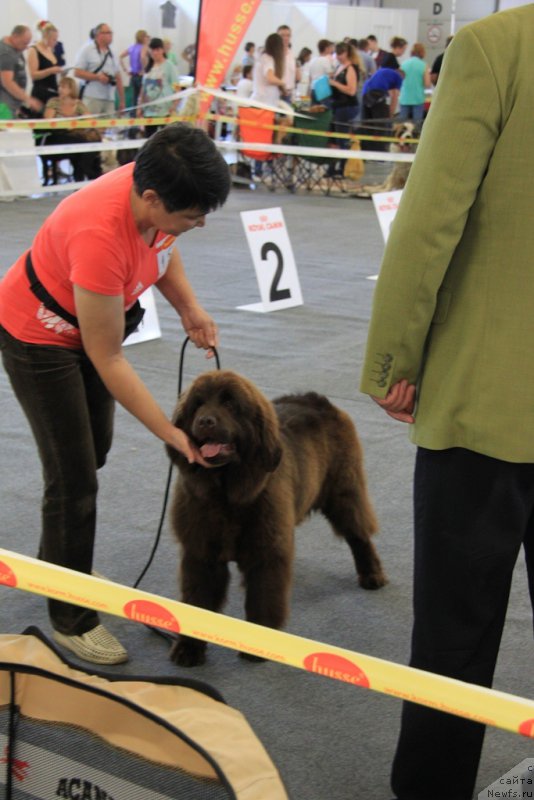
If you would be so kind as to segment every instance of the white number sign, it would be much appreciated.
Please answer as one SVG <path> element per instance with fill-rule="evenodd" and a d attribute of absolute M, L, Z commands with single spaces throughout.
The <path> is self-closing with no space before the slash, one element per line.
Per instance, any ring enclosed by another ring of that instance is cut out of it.
<path fill-rule="evenodd" d="M 241 212 L 241 216 L 254 264 L 260 292 L 261 302 L 244 306 L 238 308 L 262 313 L 302 305 L 303 301 L 295 262 L 281 207 Z"/>

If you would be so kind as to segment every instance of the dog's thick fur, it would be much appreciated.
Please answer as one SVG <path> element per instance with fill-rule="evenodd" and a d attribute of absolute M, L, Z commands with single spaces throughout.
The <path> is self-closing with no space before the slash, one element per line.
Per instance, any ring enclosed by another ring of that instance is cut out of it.
<path fill-rule="evenodd" d="M 411 162 L 395 162 L 393 167 L 383 183 L 379 184 L 371 184 L 363 185 L 361 191 L 358 192 L 358 197 L 371 197 L 374 193 L 388 192 L 403 189 L 407 181 L 411 167 Z M 399 141 L 391 143 L 389 150 L 394 153 L 415 153 L 417 145 L 414 142 L 404 141 L 419 138 L 419 132 L 415 124 L 411 122 L 403 122 L 395 125 L 392 134 Z"/>
<path fill-rule="evenodd" d="M 166 448 L 179 470 L 172 511 L 172 526 L 182 547 L 181 572 L 182 601 L 217 612 L 224 605 L 229 577 L 228 562 L 235 561 L 242 572 L 246 594 L 245 607 L 248 621 L 280 629 L 288 614 L 294 544 L 294 528 L 312 511 L 321 511 L 331 524 L 336 534 L 344 538 L 352 551 L 361 587 L 375 590 L 387 582 L 370 537 L 378 526 L 368 497 L 359 440 L 349 415 L 332 405 L 325 397 L 312 393 L 280 397 L 272 403 L 250 381 L 231 371 L 212 371 L 198 377 L 177 405 L 173 421 L 196 443 L 210 468 L 188 463 L 177 450 Z M 181 636 L 170 657 L 183 667 L 201 664 L 205 659 L 205 642 Z"/>

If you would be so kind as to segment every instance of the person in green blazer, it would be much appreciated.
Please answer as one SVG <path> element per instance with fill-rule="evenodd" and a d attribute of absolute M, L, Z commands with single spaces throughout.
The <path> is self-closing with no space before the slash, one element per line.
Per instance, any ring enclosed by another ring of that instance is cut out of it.
<path fill-rule="evenodd" d="M 378 278 L 360 387 L 393 418 L 410 424 L 411 440 L 418 446 L 414 482 L 414 620 L 411 666 L 482 685 L 491 686 L 507 606 L 513 569 L 522 543 L 525 551 L 532 599 L 534 592 L 534 377 L 531 349 L 534 345 L 534 179 L 534 82 L 532 76 L 532 43 L 534 39 L 534 4 L 493 15 L 460 29 L 447 50 L 440 79 L 401 204 L 391 230 Z M 485 731 L 481 724 L 408 703 L 403 708 L 401 731 L 392 773 L 392 787 L 398 800 L 471 800 Z"/>

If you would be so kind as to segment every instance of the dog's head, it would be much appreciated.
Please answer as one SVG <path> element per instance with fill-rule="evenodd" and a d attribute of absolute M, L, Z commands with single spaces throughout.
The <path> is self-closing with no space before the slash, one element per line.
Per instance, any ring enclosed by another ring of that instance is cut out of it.
<path fill-rule="evenodd" d="M 173 417 L 173 424 L 183 430 L 199 449 L 205 461 L 213 467 L 224 468 L 233 466 L 242 470 L 261 470 L 265 472 L 273 472 L 280 462 L 281 452 L 278 421 L 273 406 L 254 384 L 236 373 L 229 371 L 214 371 L 201 374 L 180 398 Z M 212 472 L 196 465 L 188 465 L 185 459 L 175 450 L 168 448 L 170 457 L 182 470 L 190 468 Z"/>
<path fill-rule="evenodd" d="M 391 152 L 415 152 L 417 145 L 415 142 L 411 141 L 419 138 L 419 130 L 413 122 L 405 121 L 406 122 L 401 122 L 393 126 L 392 134 L 398 141 L 393 143 L 390 146 Z"/>

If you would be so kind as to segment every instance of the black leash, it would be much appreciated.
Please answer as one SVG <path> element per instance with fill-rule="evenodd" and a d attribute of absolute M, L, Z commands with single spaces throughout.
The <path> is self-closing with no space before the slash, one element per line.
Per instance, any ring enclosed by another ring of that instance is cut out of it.
<path fill-rule="evenodd" d="M 155 540 L 148 560 L 140 575 L 134 583 L 133 588 L 137 588 L 143 578 L 151 565 L 158 547 L 160 540 L 166 513 L 172 476 L 173 465 L 170 461 L 166 484 L 162 509 Z M 180 397 L 182 393 L 183 369 L 186 346 L 190 340 L 190 337 L 186 337 L 181 349 L 179 362 L 177 396 Z M 217 370 L 221 370 L 219 356 L 215 347 L 212 347 L 216 363 Z M 161 633 L 158 629 L 156 632 Z"/>

